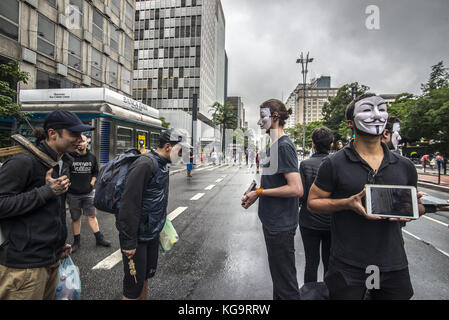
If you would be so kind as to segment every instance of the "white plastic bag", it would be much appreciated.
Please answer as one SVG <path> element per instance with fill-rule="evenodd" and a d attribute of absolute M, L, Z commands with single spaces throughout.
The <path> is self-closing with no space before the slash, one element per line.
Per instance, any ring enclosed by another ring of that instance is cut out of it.
<path fill-rule="evenodd" d="M 59 267 L 58 276 L 59 282 L 56 290 L 54 300 L 80 300 L 81 292 L 81 284 L 78 267 L 76 267 L 72 260 L 69 256 L 62 261 Z"/>

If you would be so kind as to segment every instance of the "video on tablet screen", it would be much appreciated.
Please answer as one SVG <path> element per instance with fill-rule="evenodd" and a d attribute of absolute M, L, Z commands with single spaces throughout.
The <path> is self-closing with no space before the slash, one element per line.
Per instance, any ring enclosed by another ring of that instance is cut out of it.
<path fill-rule="evenodd" d="M 410 189 L 386 188 L 379 188 L 371 188 L 371 206 L 373 215 L 387 215 L 404 216 L 408 216 L 413 217 L 413 213 L 412 192 Z"/>

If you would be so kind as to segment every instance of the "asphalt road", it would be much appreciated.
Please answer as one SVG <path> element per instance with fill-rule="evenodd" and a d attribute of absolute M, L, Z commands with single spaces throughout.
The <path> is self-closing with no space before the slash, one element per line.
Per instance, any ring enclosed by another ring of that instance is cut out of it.
<path fill-rule="evenodd" d="M 255 170 L 236 166 L 202 167 L 194 170 L 192 179 L 187 178 L 184 173 L 178 173 L 170 177 L 170 194 L 168 212 L 179 214 L 173 220 L 173 224 L 181 238 L 172 251 L 165 255 L 160 254 L 157 274 L 149 283 L 149 298 L 153 300 L 164 299 L 210 300 L 223 299 L 268 300 L 272 299 L 272 288 L 261 224 L 257 215 L 257 203 L 247 210 L 240 207 L 240 199 L 252 179 L 256 177 Z M 412 299 L 449 299 L 449 212 L 440 212 L 407 224 L 404 234 L 405 243 L 415 295 Z M 115 219 L 113 215 L 99 212 L 98 217 L 101 230 L 112 243 L 112 248 L 96 247 L 94 238 L 84 218 L 81 235 L 81 249 L 71 256 L 80 269 L 82 284 L 82 299 L 121 299 L 123 265 L 120 259 L 113 259 L 119 248 L 118 233 L 115 228 Z M 304 253 L 300 235 L 297 230 L 296 239 L 296 263 L 299 286 L 303 284 L 304 260 Z M 420 188 L 431 195 L 449 200 L 449 195 L 434 191 Z M 322 279 L 322 269 L 320 265 L 319 280 Z M 72 241 L 70 230 L 68 243 Z M 101 264 L 106 258 L 109 264 Z"/>

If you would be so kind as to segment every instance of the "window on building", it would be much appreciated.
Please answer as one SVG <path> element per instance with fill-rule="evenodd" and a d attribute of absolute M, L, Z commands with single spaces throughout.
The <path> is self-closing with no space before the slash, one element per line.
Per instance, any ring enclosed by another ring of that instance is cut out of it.
<path fill-rule="evenodd" d="M 102 53 L 97 50 L 93 48 L 92 47 L 91 56 L 91 77 L 99 81 L 102 81 Z"/>
<path fill-rule="evenodd" d="M 71 15 L 75 14 L 79 16 L 80 28 L 83 26 L 83 4 L 84 0 L 70 0 L 69 4 L 73 7 L 71 8 L 75 11 L 71 11 L 70 14 Z"/>
<path fill-rule="evenodd" d="M 118 52 L 119 44 L 119 32 L 114 24 L 110 24 L 110 47 L 117 52 Z"/>
<path fill-rule="evenodd" d="M 79 70 L 83 69 L 82 68 L 81 62 L 82 50 L 82 44 L 81 40 L 72 34 L 70 32 L 69 37 L 69 47 L 68 64 L 69 66 Z"/>
<path fill-rule="evenodd" d="M 118 17 L 120 17 L 120 14 L 121 0 L 110 0 L 111 11 Z"/>
<path fill-rule="evenodd" d="M 129 27 L 131 29 L 133 29 L 133 9 L 131 5 L 127 2 L 125 2 L 125 25 Z"/>
<path fill-rule="evenodd" d="M 79 88 L 80 86 L 70 81 L 69 81 L 62 77 L 54 74 L 50 74 L 46 72 L 42 71 L 38 69 L 36 75 L 36 89 L 45 89 L 68 88 Z"/>
<path fill-rule="evenodd" d="M 48 3 L 52 6 L 56 8 L 56 1 L 58 0 L 47 0 Z"/>
<path fill-rule="evenodd" d="M 129 148 L 133 147 L 133 130 L 130 128 L 121 127 L 117 127 L 117 154 L 125 153 L 124 152 L 125 150 Z"/>
<path fill-rule="evenodd" d="M 133 42 L 131 38 L 126 35 L 125 36 L 125 40 L 124 53 L 124 57 L 129 61 L 131 61 L 133 52 L 134 51 Z"/>
<path fill-rule="evenodd" d="M 18 40 L 18 34 L 19 12 L 19 2 L 16 0 L 4 0 L 0 2 L 0 34 L 1 34 L 15 40 Z"/>
<path fill-rule="evenodd" d="M 54 57 L 55 51 L 55 24 L 45 17 L 39 13 L 38 20 L 38 30 L 37 49 L 39 52 L 51 57 Z"/>
<path fill-rule="evenodd" d="M 101 41 L 103 41 L 103 33 L 104 23 L 104 19 L 101 13 L 96 9 L 94 9 L 93 12 L 93 28 L 92 26 L 93 32 L 93 36 L 100 40 Z"/>
<path fill-rule="evenodd" d="M 108 84 L 114 87 L 118 87 L 118 81 L 117 83 L 118 75 L 118 63 L 111 59 L 109 61 Z"/>

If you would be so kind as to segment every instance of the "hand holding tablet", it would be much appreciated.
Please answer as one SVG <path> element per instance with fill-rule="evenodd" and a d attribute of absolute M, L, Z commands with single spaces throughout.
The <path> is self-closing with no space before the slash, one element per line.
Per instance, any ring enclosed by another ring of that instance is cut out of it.
<path fill-rule="evenodd" d="M 419 218 L 418 199 L 416 188 L 412 186 L 379 185 L 378 185 L 367 184 L 365 185 L 366 195 L 366 212 L 368 216 L 375 216 L 385 218 L 389 218 L 393 221 L 408 221 Z"/>

